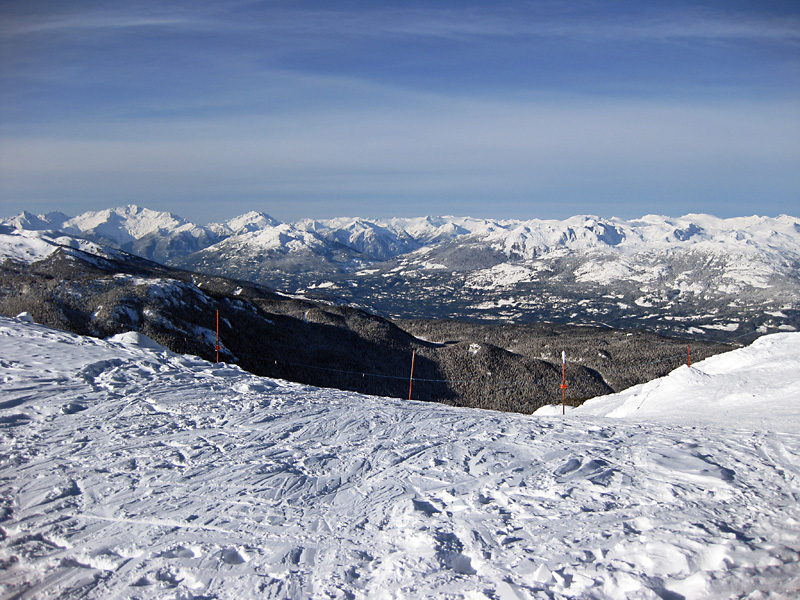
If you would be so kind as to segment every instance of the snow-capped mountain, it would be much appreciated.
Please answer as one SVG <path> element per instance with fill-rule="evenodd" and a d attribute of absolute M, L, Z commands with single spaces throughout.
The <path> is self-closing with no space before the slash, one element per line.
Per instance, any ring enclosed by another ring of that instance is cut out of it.
<path fill-rule="evenodd" d="M 721 219 L 707 215 L 688 215 L 677 218 L 649 215 L 636 220 L 579 216 L 564 220 L 493 220 L 452 217 L 374 220 L 350 218 L 282 223 L 258 211 L 202 228 L 169 214 L 127 207 L 69 218 L 57 213 L 39 216 L 26 213 L 1 223 L 17 229 L 54 229 L 112 245 L 174 266 L 253 281 L 289 292 L 324 293 L 395 318 L 458 318 L 525 321 L 551 320 L 560 322 L 648 328 L 675 334 L 701 334 L 732 338 L 800 327 L 800 220 L 791 216 Z"/>
<path fill-rule="evenodd" d="M 33 231 L 52 230 L 60 230 L 69 219 L 68 216 L 60 212 L 53 212 L 42 215 L 35 215 L 27 211 L 24 211 L 17 216 L 5 219 L 0 222 L 4 227 L 19 230 Z"/>
<path fill-rule="evenodd" d="M 431 306 L 438 307 L 437 316 L 504 319 L 520 321 L 541 319 L 629 327 L 643 326 L 674 333 L 715 333 L 735 337 L 754 330 L 797 329 L 800 304 L 800 224 L 793 217 L 733 219 L 725 220 L 703 215 L 690 215 L 680 218 L 646 217 L 638 221 L 604 220 L 581 216 L 564 221 L 493 222 L 451 241 L 425 247 L 329 287 L 329 292 L 367 302 L 390 315 L 420 314 Z"/>
<path fill-rule="evenodd" d="M 623 600 L 634 598 L 797 598 L 800 593 L 798 386 L 799 334 L 768 335 L 749 348 L 719 356 L 616 398 L 597 398 L 587 410 L 616 420 L 574 412 L 550 417 L 506 414 L 369 396 L 256 377 L 235 367 L 172 353 L 139 333 L 129 332 L 101 340 L 48 329 L 23 316 L 0 320 L 0 541 L 0 598 L 214 598 L 218 600 L 320 598 L 578 599 Z M 684 404 L 673 401 L 676 391 L 692 399 L 689 427 Z"/>
<path fill-rule="evenodd" d="M 267 228 L 280 226 L 280 222 L 263 212 L 252 211 L 223 223 L 215 223 L 207 226 L 213 231 L 222 238 L 237 235 L 260 231 Z"/>
<path fill-rule="evenodd" d="M 57 212 L 38 216 L 25 212 L 15 217 L 0 221 L 0 225 L 18 230 L 52 231 L 83 238 L 129 252 L 160 262 L 166 262 L 175 257 L 189 254 L 218 241 L 221 237 L 210 228 L 198 226 L 170 213 L 157 211 L 132 205 L 84 213 L 72 218 Z"/>
<path fill-rule="evenodd" d="M 674 334 L 697 334 L 731 339 L 772 331 L 800 328 L 800 222 L 794 217 L 721 219 L 705 215 L 689 215 L 679 218 L 649 216 L 633 221 L 582 216 L 560 221 L 497 221 L 463 218 L 394 219 L 381 221 L 339 220 L 267 227 L 258 234 L 231 237 L 198 253 L 174 261 L 177 265 L 213 273 L 231 273 L 290 291 L 323 292 L 396 318 L 459 318 L 524 321 L 552 320 L 560 322 L 648 328 Z M 280 230 L 284 240 L 274 238 Z"/>

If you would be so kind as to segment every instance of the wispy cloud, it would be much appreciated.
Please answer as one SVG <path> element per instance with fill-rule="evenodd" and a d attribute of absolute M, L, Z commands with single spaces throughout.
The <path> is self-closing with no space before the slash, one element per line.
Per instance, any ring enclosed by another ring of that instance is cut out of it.
<path fill-rule="evenodd" d="M 588 42 L 618 42 L 687 40 L 702 41 L 755 41 L 796 44 L 800 41 L 800 19 L 797 15 L 775 16 L 720 11 L 679 9 L 658 12 L 648 11 L 646 3 L 643 8 L 625 13 L 588 15 L 576 12 L 536 10 L 492 8 L 412 8 L 380 7 L 357 12 L 350 11 L 281 9 L 272 14 L 269 21 L 255 25 L 279 34 L 296 35 L 310 34 L 335 37 L 412 38 L 435 38 L 473 42 L 485 38 L 573 39 Z"/>
<path fill-rule="evenodd" d="M 380 7 L 357 12 L 331 9 L 318 10 L 278 9 L 268 21 L 254 26 L 288 34 L 308 34 L 337 36 L 404 37 L 475 40 L 479 38 L 517 37 L 578 39 L 586 41 L 725 40 L 746 40 L 797 43 L 800 39 L 800 18 L 796 15 L 775 16 L 731 11 L 678 8 L 673 10 L 651 11 L 645 3 L 638 9 L 614 14 L 543 10 L 533 5 L 511 9 L 499 7 L 414 8 Z"/>
<path fill-rule="evenodd" d="M 463 11 L 434 11 L 419 12 L 379 13 L 369 28 L 365 27 L 360 31 L 371 30 L 378 36 L 386 33 L 448 38 L 494 36 L 546 38 L 565 38 L 591 41 L 720 40 L 743 40 L 800 43 L 800 20 L 796 17 L 776 17 L 715 13 L 681 10 L 666 14 L 627 14 L 608 16 L 601 15 L 591 16 L 563 14 L 556 16 L 544 14 L 493 14 L 489 16 Z"/>
<path fill-rule="evenodd" d="M 755 40 L 796 43 L 800 40 L 800 16 L 793 14 L 780 16 L 727 10 L 693 9 L 677 6 L 672 10 L 649 11 L 647 5 L 612 14 L 565 9 L 553 10 L 549 3 L 508 6 L 405 7 L 379 4 L 359 10 L 328 8 L 309 9 L 284 5 L 250 4 L 250 11 L 230 10 L 225 5 L 202 3 L 189 5 L 152 3 L 130 7 L 124 4 L 112 9 L 97 9 L 66 6 L 60 14 L 44 15 L 7 16 L 0 23 L 0 34 L 12 35 L 62 31 L 168 27 L 194 31 L 251 31 L 290 36 L 309 36 L 393 38 L 406 37 L 474 40 L 478 38 L 512 37 L 562 38 L 621 41 L 686 39 L 703 40 Z"/>
<path fill-rule="evenodd" d="M 800 19 L 793 17 L 769 17 L 741 15 L 697 13 L 670 14 L 668 17 L 658 16 L 619 22 L 607 22 L 601 27 L 590 28 L 581 26 L 571 33 L 591 39 L 593 37 L 614 40 L 648 41 L 661 40 L 733 41 L 742 40 L 797 44 L 800 40 Z"/>
<path fill-rule="evenodd" d="M 132 15 L 119 11 L 104 11 L 102 12 L 77 12 L 58 15 L 28 16 L 7 17 L 0 21 L 0 34 L 7 36 L 24 36 L 32 34 L 108 30 L 139 29 L 143 28 L 184 27 L 197 21 L 174 14 L 167 15 L 149 14 Z"/>

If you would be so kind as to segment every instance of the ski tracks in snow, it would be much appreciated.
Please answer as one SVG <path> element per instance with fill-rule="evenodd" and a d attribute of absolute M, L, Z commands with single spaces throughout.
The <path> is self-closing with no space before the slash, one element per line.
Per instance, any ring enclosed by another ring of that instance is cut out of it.
<path fill-rule="evenodd" d="M 4 384 L 0 405 L 0 598 L 303 598 L 611 598 L 794 597 L 800 590 L 800 439 L 797 435 L 630 423 L 600 419 L 539 418 L 380 399 L 256 378 L 234 368 L 167 353 L 151 352 L 20 325 L 0 329 L 4 351 L 0 371 Z"/>

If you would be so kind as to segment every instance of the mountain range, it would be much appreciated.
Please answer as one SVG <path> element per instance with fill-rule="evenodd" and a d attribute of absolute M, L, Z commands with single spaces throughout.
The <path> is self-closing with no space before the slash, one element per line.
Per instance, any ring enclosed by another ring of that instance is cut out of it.
<path fill-rule="evenodd" d="M 222 223 L 200 226 L 175 215 L 130 205 L 70 217 L 61 213 L 35 215 L 25 212 L 0 222 L 0 229 L 57 232 L 110 246 L 169 266 L 250 281 L 290 293 L 349 304 L 395 319 L 459 319 L 495 322 L 543 322 L 647 329 L 666 334 L 739 341 L 769 332 L 798 330 L 800 322 L 800 219 L 790 216 L 723 219 L 701 214 L 672 217 L 649 215 L 636 220 L 577 216 L 564 220 L 493 220 L 462 217 L 432 217 L 384 219 L 344 218 L 283 223 L 262 212 L 251 212 Z"/>
<path fill-rule="evenodd" d="M 129 332 L 142 333 L 174 352 L 237 365 L 258 375 L 382 396 L 418 399 L 472 407 L 528 413 L 544 405 L 565 400 L 572 404 L 662 376 L 687 360 L 686 342 L 644 331 L 624 332 L 604 328 L 546 324 L 496 325 L 455 321 L 405 321 L 399 324 L 366 311 L 337 303 L 285 295 L 249 282 L 169 267 L 102 244 L 57 232 L 0 229 L 0 316 L 26 314 L 38 323 L 69 332 L 101 338 Z M 729 350 L 731 346 L 715 342 L 691 341 L 692 355 L 697 359 Z M 570 384 L 565 398 L 560 387 L 565 373 Z M 562 365 L 564 353 L 569 356 L 564 373 Z"/>

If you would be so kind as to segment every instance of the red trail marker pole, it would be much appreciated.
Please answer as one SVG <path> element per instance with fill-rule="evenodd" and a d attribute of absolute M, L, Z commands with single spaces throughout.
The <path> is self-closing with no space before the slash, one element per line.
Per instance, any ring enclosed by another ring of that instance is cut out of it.
<path fill-rule="evenodd" d="M 687 363 L 690 368 L 691 366 L 691 345 L 688 345 L 688 350 Z"/>
<path fill-rule="evenodd" d="M 408 399 L 411 400 L 412 398 L 413 377 L 414 371 L 416 351 L 414 348 L 412 355 L 412 359 L 411 372 L 409 386 L 409 395 Z"/>
<path fill-rule="evenodd" d="M 565 415 L 565 392 L 567 388 L 566 380 L 565 376 L 566 358 L 566 352 L 562 350 L 562 382 L 561 386 L 562 394 L 562 415 Z"/>

